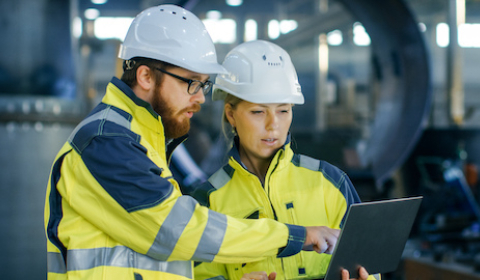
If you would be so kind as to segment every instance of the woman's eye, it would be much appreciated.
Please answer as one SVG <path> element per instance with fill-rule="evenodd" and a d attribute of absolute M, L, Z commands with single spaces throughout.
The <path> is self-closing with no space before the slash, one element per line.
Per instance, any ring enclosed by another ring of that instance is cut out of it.
<path fill-rule="evenodd" d="M 262 111 L 251 111 L 253 115 L 254 114 L 259 114 L 264 112 Z"/>

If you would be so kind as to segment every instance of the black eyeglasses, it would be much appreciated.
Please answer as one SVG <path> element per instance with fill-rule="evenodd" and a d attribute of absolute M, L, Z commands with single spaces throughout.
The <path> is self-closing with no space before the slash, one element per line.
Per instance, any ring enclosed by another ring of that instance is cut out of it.
<path fill-rule="evenodd" d="M 214 84 L 210 81 L 203 82 L 196 80 L 189 79 L 176 75 L 165 70 L 160 68 L 154 68 L 161 72 L 169 75 L 175 78 L 184 82 L 188 83 L 188 87 L 187 91 L 189 95 L 194 95 L 201 89 L 203 89 L 203 94 L 206 95 L 209 93 L 213 85 Z"/>

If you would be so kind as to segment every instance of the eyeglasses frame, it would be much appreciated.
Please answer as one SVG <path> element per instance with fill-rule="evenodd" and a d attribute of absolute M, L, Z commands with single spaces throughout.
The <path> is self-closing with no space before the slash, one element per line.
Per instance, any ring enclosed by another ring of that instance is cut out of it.
<path fill-rule="evenodd" d="M 197 94 L 201 87 L 202 91 L 203 89 L 203 94 L 206 95 L 210 92 L 212 87 L 213 87 L 213 82 L 210 81 L 202 82 L 198 80 L 188 79 L 177 75 L 167 71 L 161 68 L 155 67 L 155 69 L 170 76 L 189 84 L 188 85 L 187 92 L 189 95 L 193 95 Z M 192 94 L 190 90 L 191 85 L 195 82 L 200 83 L 201 86 L 196 89 Z M 205 89 L 206 86 L 208 86 L 208 90 L 206 92 Z"/>

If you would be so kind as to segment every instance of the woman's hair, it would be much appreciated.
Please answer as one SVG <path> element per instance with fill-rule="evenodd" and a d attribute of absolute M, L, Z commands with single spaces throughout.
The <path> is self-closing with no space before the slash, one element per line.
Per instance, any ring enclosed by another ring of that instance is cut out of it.
<path fill-rule="evenodd" d="M 123 68 L 124 72 L 121 78 L 121 80 L 131 88 L 137 85 L 137 79 L 136 74 L 137 70 L 140 66 L 144 65 L 150 68 L 154 73 L 155 81 L 160 82 L 162 77 L 163 77 L 163 73 L 159 71 L 155 71 L 155 68 L 159 68 L 167 70 L 167 69 L 175 67 L 174 65 L 161 61 L 153 59 L 140 57 L 136 57 L 129 60 L 125 60 L 123 63 Z"/>
<path fill-rule="evenodd" d="M 231 127 L 230 123 L 228 121 L 226 114 L 225 108 L 224 106 L 222 117 L 222 126 L 221 124 L 223 134 L 227 140 L 231 140 L 236 134 L 236 132 L 235 128 Z M 224 100 L 224 104 L 230 104 L 232 108 L 232 109 L 236 109 L 236 107 L 239 103 L 243 101 L 243 100 L 231 94 L 227 93 L 223 91 L 223 93 L 227 95 L 226 96 Z"/>

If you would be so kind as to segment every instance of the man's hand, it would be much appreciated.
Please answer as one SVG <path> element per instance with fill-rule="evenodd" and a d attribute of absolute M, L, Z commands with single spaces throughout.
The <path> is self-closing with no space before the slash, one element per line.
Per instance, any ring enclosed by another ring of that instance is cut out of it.
<path fill-rule="evenodd" d="M 263 271 L 259 272 L 255 272 L 247 273 L 242 276 L 241 280 L 275 280 L 276 276 L 276 272 L 272 272 L 271 274 L 267 276 L 267 273 Z"/>
<path fill-rule="evenodd" d="M 306 239 L 304 245 L 302 249 L 308 251 L 314 250 L 318 253 L 323 253 L 332 254 L 338 238 L 340 233 L 340 230 L 327 227 L 323 226 L 313 226 L 311 227 L 306 227 Z"/>
<path fill-rule="evenodd" d="M 359 278 L 357 279 L 352 278 L 350 279 L 349 272 L 348 270 L 344 269 L 343 269 L 341 273 L 342 273 L 342 280 L 366 280 L 370 276 L 364 267 L 360 267 L 359 270 Z"/>

